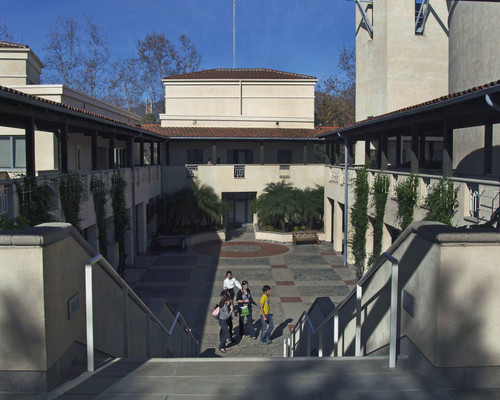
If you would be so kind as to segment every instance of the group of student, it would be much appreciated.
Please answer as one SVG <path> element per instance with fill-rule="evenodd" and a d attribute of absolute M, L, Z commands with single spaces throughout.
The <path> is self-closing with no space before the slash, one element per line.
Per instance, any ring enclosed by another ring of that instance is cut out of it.
<path fill-rule="evenodd" d="M 252 306 L 257 305 L 253 300 L 247 281 L 243 280 L 240 284 L 232 275 L 232 271 L 227 271 L 221 294 L 221 298 L 218 305 L 220 309 L 218 319 L 220 326 L 220 335 L 219 350 L 223 353 L 231 350 L 230 345 L 236 343 L 233 339 L 233 323 L 232 318 L 233 314 L 238 314 L 239 318 L 239 334 L 242 340 L 248 334 L 253 340 L 257 340 L 257 333 L 253 325 L 252 314 Z M 260 341 L 263 345 L 272 343 L 270 337 L 274 327 L 273 317 L 270 311 L 270 302 L 269 298 L 271 291 L 269 285 L 264 285 L 262 290 L 263 294 L 260 300 L 261 336 Z M 239 289 L 236 295 L 236 304 L 234 303 L 235 291 L 235 287 Z"/>

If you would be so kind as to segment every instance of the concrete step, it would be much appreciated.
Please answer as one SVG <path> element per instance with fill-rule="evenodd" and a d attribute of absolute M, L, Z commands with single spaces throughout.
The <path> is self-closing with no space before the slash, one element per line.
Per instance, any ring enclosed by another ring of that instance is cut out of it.
<path fill-rule="evenodd" d="M 341 358 L 244 358 L 222 359 L 123 359 L 115 360 L 92 375 L 87 373 L 46 395 L 36 394 L 0 394 L 1 400 L 84 400 L 88 399 L 105 400 L 139 399 L 150 400 L 184 400 L 188 399 L 207 400 L 223 399 L 258 400 L 280 399 L 295 400 L 303 399 L 312 400 L 340 399 L 345 400 L 373 399 L 393 400 L 417 400 L 440 399 L 479 400 L 500 398 L 500 388 L 465 390 L 447 390 L 434 391 L 426 387 L 418 377 L 400 369 L 388 369 L 387 357 Z"/>
<path fill-rule="evenodd" d="M 410 373 L 397 369 L 388 369 L 387 357 L 367 357 L 361 358 L 347 357 L 342 359 L 322 358 L 287 358 L 180 359 L 117 360 L 90 376 L 82 376 L 75 386 L 62 394 L 51 397 L 58 399 L 117 399 L 174 400 L 197 399 L 201 400 L 216 399 L 260 399 L 290 399 L 295 400 L 302 399 L 313 400 L 336 399 L 348 400 L 361 399 L 397 399 L 420 400 L 442 398 L 454 398 L 454 393 L 437 393 L 424 387 L 420 379 Z"/>

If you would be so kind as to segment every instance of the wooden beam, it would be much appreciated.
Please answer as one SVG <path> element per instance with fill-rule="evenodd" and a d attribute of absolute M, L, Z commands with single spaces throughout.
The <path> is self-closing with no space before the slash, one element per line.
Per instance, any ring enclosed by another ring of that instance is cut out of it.
<path fill-rule="evenodd" d="M 65 123 L 61 125 L 60 130 L 60 157 L 61 163 L 60 167 L 62 172 L 64 173 L 68 172 L 68 125 Z"/>
<path fill-rule="evenodd" d="M 32 117 L 26 117 L 25 120 L 25 146 L 26 168 L 26 172 L 27 176 L 36 176 L 35 153 L 35 119 Z"/>
<path fill-rule="evenodd" d="M 493 129 L 492 124 L 488 124 L 484 126 L 484 145 L 483 168 L 483 175 L 487 175 L 492 173 L 493 149 Z"/>
<path fill-rule="evenodd" d="M 453 172 L 453 130 L 448 127 L 446 119 L 443 122 L 443 168 L 442 173 L 443 177 L 451 176 Z"/>

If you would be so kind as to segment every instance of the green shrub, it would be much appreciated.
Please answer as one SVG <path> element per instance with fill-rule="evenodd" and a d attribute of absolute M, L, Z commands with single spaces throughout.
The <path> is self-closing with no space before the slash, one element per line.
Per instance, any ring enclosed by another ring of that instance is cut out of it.
<path fill-rule="evenodd" d="M 81 200 L 83 191 L 83 187 L 80 175 L 72 172 L 62 174 L 59 178 L 59 191 L 61 207 L 65 218 L 65 221 L 70 223 L 80 231 L 80 224 L 81 220 L 80 215 Z"/>
<path fill-rule="evenodd" d="M 458 188 L 455 188 L 453 182 L 450 177 L 446 177 L 439 180 L 426 198 L 423 207 L 429 210 L 424 220 L 441 222 L 446 224 L 451 225 L 451 221 L 457 210 L 459 204 L 457 199 L 458 195 Z"/>
<path fill-rule="evenodd" d="M 375 175 L 373 186 L 373 200 L 375 211 L 375 217 L 373 223 L 373 250 L 370 256 L 368 264 L 371 265 L 378 259 L 382 251 L 382 246 L 383 228 L 386 204 L 388 196 L 389 180 L 388 176 L 381 173 Z"/>
<path fill-rule="evenodd" d="M 15 181 L 16 190 L 19 202 L 20 214 L 27 221 L 29 226 L 33 226 L 47 222 L 52 222 L 54 219 L 50 212 L 51 211 L 54 199 L 54 191 L 47 185 L 38 185 L 37 180 L 32 176 L 25 176 L 22 181 Z"/>

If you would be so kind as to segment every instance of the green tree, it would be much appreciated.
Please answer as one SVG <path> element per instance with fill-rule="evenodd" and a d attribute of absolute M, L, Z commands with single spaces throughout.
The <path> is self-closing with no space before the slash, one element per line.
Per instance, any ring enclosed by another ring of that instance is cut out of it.
<path fill-rule="evenodd" d="M 356 176 L 354 185 L 355 201 L 352 207 L 351 216 L 351 225 L 352 229 L 351 240 L 351 246 L 355 261 L 354 262 L 357 277 L 358 281 L 363 276 L 366 257 L 366 233 L 369 221 L 368 212 L 368 199 L 369 195 L 368 172 L 366 166 L 356 171 Z"/>
<path fill-rule="evenodd" d="M 424 220 L 429 221 L 435 221 L 444 223 L 450 225 L 453 217 L 458 209 L 459 203 L 457 198 L 458 196 L 458 187 L 454 188 L 454 184 L 450 176 L 439 180 L 426 198 L 424 204 L 424 208 L 428 209 L 428 212 Z"/>
<path fill-rule="evenodd" d="M 298 214 L 302 216 L 304 224 L 308 230 L 313 229 L 313 225 L 318 225 L 322 226 L 323 217 L 324 211 L 324 187 L 317 185 L 315 188 L 307 188 L 301 191 L 300 192 L 300 200 L 301 210 Z"/>

